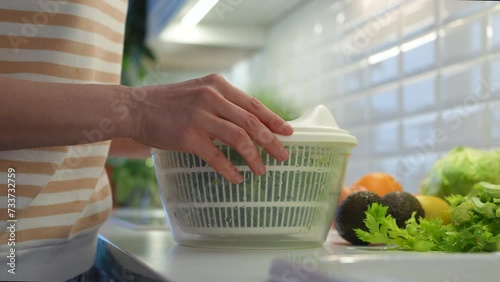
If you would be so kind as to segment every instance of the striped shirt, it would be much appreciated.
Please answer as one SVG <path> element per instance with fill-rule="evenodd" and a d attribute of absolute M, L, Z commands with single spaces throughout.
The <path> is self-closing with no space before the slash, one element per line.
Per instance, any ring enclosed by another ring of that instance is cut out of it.
<path fill-rule="evenodd" d="M 89 269 L 94 259 L 98 228 L 107 218 L 111 210 L 111 192 L 104 166 L 110 141 L 84 145 L 5 151 L 0 152 L 0 280 L 28 280 L 59 281 L 68 279 Z M 127 5 L 127 0 L 81 0 L 59 1 L 27 0 L 1 0 L 0 5 L 0 76 L 43 82 L 119 84 L 121 67 L 125 20 Z M 15 209 L 16 219 L 15 246 L 9 246 L 9 239 L 12 235 L 8 229 L 8 168 L 15 168 Z M 16 274 L 7 273 L 10 248 L 16 249 Z"/>

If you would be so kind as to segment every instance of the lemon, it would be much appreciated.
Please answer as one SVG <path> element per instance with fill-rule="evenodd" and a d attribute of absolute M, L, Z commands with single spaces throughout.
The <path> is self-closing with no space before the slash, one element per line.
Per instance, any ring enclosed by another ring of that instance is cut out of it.
<path fill-rule="evenodd" d="M 451 222 L 450 205 L 446 201 L 441 198 L 435 196 L 427 195 L 416 195 L 417 200 L 419 201 L 425 212 L 425 218 L 428 219 L 441 217 L 443 224 L 447 224 Z"/>

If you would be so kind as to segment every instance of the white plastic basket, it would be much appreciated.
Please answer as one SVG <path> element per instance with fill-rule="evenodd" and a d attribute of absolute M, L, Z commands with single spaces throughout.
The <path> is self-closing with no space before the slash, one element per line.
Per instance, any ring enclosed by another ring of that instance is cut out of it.
<path fill-rule="evenodd" d="M 244 177 L 244 182 L 236 186 L 223 178 L 197 156 L 188 153 L 166 151 L 162 154 L 155 155 L 155 165 L 159 182 L 163 183 L 161 191 L 168 214 L 183 231 L 198 234 L 280 234 L 310 232 L 316 232 L 315 227 L 319 227 L 318 219 L 323 218 L 332 203 L 332 199 L 337 199 L 345 169 L 348 155 L 348 147 L 336 146 L 325 144 L 313 144 L 309 145 L 285 145 L 291 156 L 288 161 L 281 163 L 273 159 L 261 149 L 261 154 L 266 164 L 267 172 L 264 176 L 257 176 L 252 173 L 240 155 L 233 149 L 222 144 L 219 148 L 237 167 Z"/>
<path fill-rule="evenodd" d="M 244 176 L 244 182 L 235 186 L 223 178 L 197 156 L 185 153 L 160 150 L 153 150 L 156 173 L 162 199 L 173 237 L 179 244 L 204 247 L 278 248 L 313 247 L 321 245 L 325 240 L 331 225 L 341 189 L 350 150 L 357 142 L 356 138 L 338 127 L 333 117 L 326 107 L 318 106 L 290 123 L 295 130 L 292 136 L 277 136 L 289 153 L 289 159 L 284 162 L 278 162 L 259 147 L 259 151 L 268 171 L 262 176 L 256 176 L 250 170 L 245 161 L 237 151 L 226 145 L 217 145 L 220 150 L 237 168 Z"/>

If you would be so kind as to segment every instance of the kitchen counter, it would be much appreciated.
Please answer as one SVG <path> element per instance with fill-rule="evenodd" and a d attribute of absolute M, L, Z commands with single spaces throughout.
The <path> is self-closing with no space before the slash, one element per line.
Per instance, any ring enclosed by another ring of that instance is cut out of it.
<path fill-rule="evenodd" d="M 176 245 L 168 229 L 137 229 L 127 228 L 110 220 L 101 228 L 97 263 L 106 270 L 107 274 L 119 281 L 172 281 L 176 282 L 193 281 L 247 282 L 284 281 L 403 281 L 443 281 L 496 281 L 500 275 L 500 253 L 488 254 L 465 254 L 415 253 L 395 251 L 388 251 L 383 247 L 354 247 L 346 243 L 333 230 L 329 235 L 327 242 L 321 248 L 292 250 L 244 250 L 195 248 Z"/>
<path fill-rule="evenodd" d="M 125 272 L 116 270 L 113 272 L 124 277 L 132 275 L 128 272 L 133 272 L 127 267 L 127 263 L 141 263 L 158 275 L 150 275 L 151 280 L 184 281 L 253 281 L 267 281 L 272 260 L 279 257 L 316 255 L 323 256 L 329 253 L 337 252 L 350 253 L 348 247 L 334 243 L 341 240 L 333 233 L 329 241 L 325 244 L 325 248 L 302 250 L 238 250 L 197 248 L 180 246 L 176 244 L 168 230 L 134 230 L 120 226 L 112 222 L 108 222 L 100 229 L 101 249 L 105 244 L 108 249 L 116 247 L 115 254 L 120 250 L 139 262 L 130 261 L 125 263 Z M 143 276 L 147 276 L 147 270 L 140 271 Z M 141 268 L 136 265 L 134 268 Z"/>

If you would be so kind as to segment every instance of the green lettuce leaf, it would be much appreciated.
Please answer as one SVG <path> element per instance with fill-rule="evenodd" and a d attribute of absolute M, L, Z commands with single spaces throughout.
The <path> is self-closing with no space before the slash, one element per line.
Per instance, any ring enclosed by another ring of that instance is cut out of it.
<path fill-rule="evenodd" d="M 437 160 L 436 162 L 420 185 L 420 193 L 424 195 L 432 195 L 444 198 L 445 197 L 453 194 L 466 195 L 471 191 L 473 185 L 481 181 L 485 181 L 494 184 L 500 184 L 500 153 L 496 151 L 483 151 L 472 148 L 464 147 L 456 147 L 443 157 Z"/>
<path fill-rule="evenodd" d="M 415 251 L 467 252 L 483 252 L 500 251 L 500 200 L 500 186 L 484 182 L 473 185 L 474 196 L 451 195 L 446 198 L 450 203 L 450 208 L 452 219 L 450 224 L 443 225 L 441 218 L 428 220 L 420 217 L 418 223 L 414 214 L 406 223 L 405 228 L 399 228 L 392 216 L 387 214 L 388 207 L 375 203 L 369 206 L 366 212 L 366 217 L 364 221 L 369 231 L 364 231 L 360 229 L 355 230 L 357 236 L 363 241 L 374 244 L 385 244 L 392 249 Z"/>

